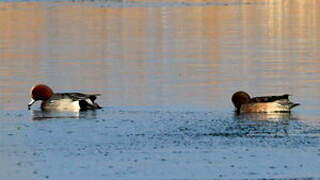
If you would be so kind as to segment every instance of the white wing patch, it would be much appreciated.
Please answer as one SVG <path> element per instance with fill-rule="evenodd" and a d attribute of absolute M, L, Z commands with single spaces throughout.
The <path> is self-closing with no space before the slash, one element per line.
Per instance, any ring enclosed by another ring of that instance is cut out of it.
<path fill-rule="evenodd" d="M 89 104 L 94 106 L 94 105 L 91 99 L 88 98 L 84 100 Z"/>
<path fill-rule="evenodd" d="M 75 112 L 80 111 L 80 108 L 79 101 L 73 101 L 70 99 L 61 99 L 59 100 L 52 100 L 48 102 L 44 102 L 42 106 L 42 107 L 44 110 L 53 111 L 70 111 Z"/>

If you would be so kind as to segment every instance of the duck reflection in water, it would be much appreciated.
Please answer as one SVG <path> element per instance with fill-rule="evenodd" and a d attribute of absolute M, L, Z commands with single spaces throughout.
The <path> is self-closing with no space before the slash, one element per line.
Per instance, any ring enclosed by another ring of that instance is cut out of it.
<path fill-rule="evenodd" d="M 60 119 L 96 119 L 97 113 L 96 111 L 89 111 L 71 112 L 61 112 L 49 111 L 33 110 L 32 112 L 31 110 L 32 116 L 32 120 L 41 120 Z"/>
<path fill-rule="evenodd" d="M 249 113 L 239 114 L 235 113 L 234 120 L 235 118 L 235 125 L 233 130 L 239 132 L 243 135 L 248 137 L 285 137 L 289 135 L 290 124 L 292 120 L 296 120 L 299 118 L 298 117 L 291 113 Z"/>
<path fill-rule="evenodd" d="M 283 112 L 277 113 L 279 112 L 271 113 L 242 113 L 240 114 L 236 112 L 234 118 L 237 120 L 242 120 L 259 121 L 271 121 L 275 122 L 279 121 L 296 120 L 298 119 L 294 114 L 290 113 Z"/>

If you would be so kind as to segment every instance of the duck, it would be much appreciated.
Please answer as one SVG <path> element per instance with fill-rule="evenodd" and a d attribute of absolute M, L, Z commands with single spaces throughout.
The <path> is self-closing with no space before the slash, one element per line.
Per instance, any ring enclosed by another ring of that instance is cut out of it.
<path fill-rule="evenodd" d="M 287 113 L 291 112 L 291 109 L 301 104 L 298 103 L 294 103 L 289 100 L 289 94 L 285 94 L 278 96 L 271 96 L 253 97 L 251 98 L 249 94 L 243 91 L 236 91 L 232 96 L 232 101 L 236 109 L 235 111 L 238 113 L 275 113 L 280 112 Z"/>
<path fill-rule="evenodd" d="M 29 104 L 28 105 L 28 109 L 30 110 L 32 105 L 37 101 L 42 101 L 41 106 L 41 110 L 46 111 L 66 111 L 77 112 L 81 111 L 101 109 L 102 107 L 95 103 L 96 97 L 101 95 L 99 94 L 86 94 L 74 92 L 68 93 L 54 93 L 54 91 L 48 86 L 44 84 L 37 84 L 31 88 L 31 100 Z"/>

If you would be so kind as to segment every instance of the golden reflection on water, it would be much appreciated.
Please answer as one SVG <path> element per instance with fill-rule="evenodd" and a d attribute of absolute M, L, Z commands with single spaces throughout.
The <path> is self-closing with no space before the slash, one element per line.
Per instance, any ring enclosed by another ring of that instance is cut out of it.
<path fill-rule="evenodd" d="M 299 119 L 290 113 L 248 113 L 246 114 L 239 114 L 241 115 L 235 114 L 235 118 L 239 120 L 243 120 L 258 121 L 268 121 L 272 122 L 285 121 L 297 119 Z"/>
<path fill-rule="evenodd" d="M 112 8 L 105 6 L 103 2 L 24 2 L 0 3 L 0 56 L 1 60 L 0 73 L 0 109 L 18 109 L 25 108 L 28 101 L 29 88 L 35 83 L 42 82 L 49 84 L 57 91 L 70 90 L 70 91 L 97 92 L 103 94 L 100 100 L 104 106 L 134 106 L 162 105 L 166 106 L 185 105 L 205 107 L 213 109 L 233 109 L 229 99 L 234 91 L 242 89 L 258 95 L 290 93 L 300 97 L 299 101 L 312 101 L 315 97 L 319 98 L 320 83 L 319 79 L 320 71 L 319 61 L 320 19 L 318 9 L 320 2 L 315 0 L 303 1 L 296 0 L 288 1 L 270 0 L 272 1 L 253 1 L 249 4 L 176 6 L 172 7 L 168 5 L 149 7 Z M 199 0 L 187 2 L 204 2 Z"/>

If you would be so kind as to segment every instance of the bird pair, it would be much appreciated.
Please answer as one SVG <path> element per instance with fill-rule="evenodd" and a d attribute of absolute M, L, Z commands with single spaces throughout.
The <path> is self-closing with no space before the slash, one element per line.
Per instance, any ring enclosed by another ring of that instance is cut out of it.
<path fill-rule="evenodd" d="M 46 85 L 42 84 L 39 84 L 31 88 L 31 101 L 28 105 L 28 109 L 30 109 L 33 103 L 39 100 L 42 100 L 41 109 L 47 111 L 80 111 L 100 109 L 102 108 L 95 102 L 96 97 L 100 94 L 93 94 L 71 93 L 54 93 L 52 89 Z M 289 99 L 289 95 L 287 94 L 279 96 L 273 96 L 255 97 L 251 98 L 245 91 L 239 91 L 234 93 L 232 97 L 232 101 L 236 109 L 236 113 L 243 113 L 262 112 L 266 113 L 273 112 L 290 112 L 292 108 L 299 105 L 299 104 L 291 102 Z"/>

